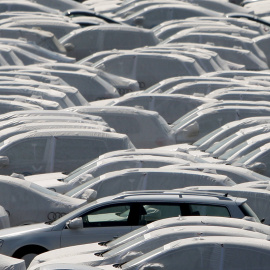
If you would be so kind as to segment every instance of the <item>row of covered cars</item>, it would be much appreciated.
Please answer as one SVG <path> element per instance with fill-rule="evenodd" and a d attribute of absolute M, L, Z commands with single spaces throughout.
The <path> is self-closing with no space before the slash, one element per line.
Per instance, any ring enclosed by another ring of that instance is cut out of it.
<path fill-rule="evenodd" d="M 2 265 L 20 269 L 137 269 L 173 269 L 181 267 L 187 269 L 269 269 L 269 181 L 268 146 L 270 110 L 269 103 L 269 68 L 267 11 L 269 1 L 262 1 L 264 11 L 252 3 L 235 4 L 223 1 L 137 1 L 129 0 L 79 1 L 63 0 L 9 1 L 1 0 L 0 5 L 0 48 L 1 52 L 0 83 L 0 196 L 1 213 L 0 248 Z M 261 15 L 261 21 L 257 18 L 252 15 Z"/>

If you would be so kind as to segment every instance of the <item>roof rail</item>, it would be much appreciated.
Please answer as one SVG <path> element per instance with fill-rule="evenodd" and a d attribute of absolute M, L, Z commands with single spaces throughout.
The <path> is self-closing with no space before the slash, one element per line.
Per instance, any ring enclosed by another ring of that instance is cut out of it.
<path fill-rule="evenodd" d="M 179 195 L 180 198 L 183 195 L 189 195 L 206 196 L 210 196 L 225 200 L 228 199 L 228 193 L 210 192 L 206 191 L 194 190 L 179 190 L 175 189 L 177 190 L 145 190 L 129 191 L 125 191 L 118 194 L 116 195 L 118 196 L 113 199 L 123 199 L 130 196 L 138 195 L 142 195 L 161 194 L 165 194 L 163 195 L 170 194 Z"/>

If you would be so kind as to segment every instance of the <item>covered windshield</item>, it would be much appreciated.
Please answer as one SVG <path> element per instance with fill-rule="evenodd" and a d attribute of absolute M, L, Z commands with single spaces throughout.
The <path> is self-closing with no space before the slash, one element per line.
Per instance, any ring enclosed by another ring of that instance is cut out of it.
<path fill-rule="evenodd" d="M 202 145 L 204 143 L 212 137 L 217 134 L 225 128 L 220 127 L 222 128 L 219 128 L 211 132 L 204 136 L 200 139 L 193 143 L 193 145 L 198 146 Z"/>
<path fill-rule="evenodd" d="M 224 139 L 223 140 L 216 143 L 212 146 L 207 149 L 206 152 L 211 153 L 215 152 L 218 149 L 230 141 L 239 136 L 236 134 L 232 134 L 232 135 Z"/>
<path fill-rule="evenodd" d="M 135 230 L 120 237 L 114 240 L 107 243 L 108 248 L 109 247 L 114 247 L 112 246 L 118 245 L 123 242 L 123 243 L 128 239 L 132 238 L 137 235 L 141 235 L 142 234 L 148 230 L 148 227 L 146 226 L 144 226 L 140 228 Z"/>
<path fill-rule="evenodd" d="M 85 208 L 85 212 L 86 211 L 94 205 L 96 205 L 98 202 L 98 200 L 96 200 L 92 202 L 75 210 L 68 213 L 56 220 L 51 223 L 52 225 L 56 225 L 62 223 L 62 222 L 66 222 L 76 217 L 82 213 Z"/>
<path fill-rule="evenodd" d="M 83 174 L 85 174 L 91 169 L 97 166 L 97 160 L 99 159 L 96 159 L 94 160 L 89 163 L 85 164 L 72 172 L 66 177 L 64 178 L 64 182 L 68 183 L 68 182 L 73 180 L 75 178 Z"/>
<path fill-rule="evenodd" d="M 94 183 L 99 181 L 100 179 L 100 177 L 96 177 L 96 178 L 90 180 L 74 188 L 66 193 L 64 194 L 70 197 L 72 197 L 78 193 L 82 192 L 83 190 L 87 188 Z"/>

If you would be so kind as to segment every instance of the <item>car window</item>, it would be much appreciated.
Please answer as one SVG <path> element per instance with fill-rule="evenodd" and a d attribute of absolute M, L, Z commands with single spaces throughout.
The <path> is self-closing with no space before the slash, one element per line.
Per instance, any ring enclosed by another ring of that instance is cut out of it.
<path fill-rule="evenodd" d="M 144 225 L 157 220 L 165 218 L 179 216 L 181 213 L 179 204 L 147 204 L 132 203 L 128 204 L 121 204 L 106 206 L 90 212 L 82 216 L 84 227 L 96 227 L 119 226 L 129 226 Z"/>
<path fill-rule="evenodd" d="M 115 204 L 117 205 L 113 205 L 102 207 L 98 209 L 92 211 L 82 216 L 83 224 L 84 227 L 98 227 L 117 226 L 127 226 L 128 224 L 128 218 L 131 211 L 131 206 L 133 205 L 127 204 Z"/>
<path fill-rule="evenodd" d="M 224 206 L 211 205 L 201 204 L 182 204 L 182 207 L 183 215 L 200 216 L 214 216 L 231 217 L 231 216 L 228 209 Z"/>
<path fill-rule="evenodd" d="M 80 159 L 85 160 L 86 158 L 90 160 L 93 159 L 107 151 L 107 146 L 105 142 L 101 140 L 96 139 L 82 138 L 83 139 L 77 138 L 61 138 L 57 140 L 55 154 L 56 160 L 60 160 L 75 159 L 79 158 Z"/>
<path fill-rule="evenodd" d="M 22 161 L 28 160 L 29 161 L 39 161 L 43 160 L 47 140 L 46 138 L 38 139 L 31 138 L 30 140 L 25 140 L 18 142 L 20 143 L 13 144 L 3 152 L 3 155 L 7 155 L 9 158 L 11 162 Z"/>
<path fill-rule="evenodd" d="M 144 225 L 157 220 L 171 217 L 175 217 L 181 215 L 180 205 L 178 204 L 167 204 L 163 203 L 165 204 L 144 204 L 143 207 L 146 211 L 146 214 L 141 216 L 140 225 Z"/>

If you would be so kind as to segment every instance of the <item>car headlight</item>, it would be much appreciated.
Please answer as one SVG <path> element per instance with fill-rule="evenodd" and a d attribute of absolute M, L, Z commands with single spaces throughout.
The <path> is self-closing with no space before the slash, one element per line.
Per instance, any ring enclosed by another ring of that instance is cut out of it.
<path fill-rule="evenodd" d="M 3 245 L 4 243 L 4 240 L 0 239 L 0 249 Z"/>

